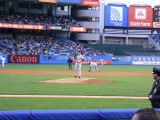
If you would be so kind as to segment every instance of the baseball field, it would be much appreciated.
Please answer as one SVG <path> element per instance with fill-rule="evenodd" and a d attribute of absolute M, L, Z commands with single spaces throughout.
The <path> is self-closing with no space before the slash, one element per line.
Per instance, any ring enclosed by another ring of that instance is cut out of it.
<path fill-rule="evenodd" d="M 98 66 L 102 71 L 88 72 L 89 65 L 82 65 L 82 78 L 74 78 L 74 65 L 72 70 L 68 70 L 68 65 L 56 65 L 50 64 L 46 65 L 34 64 L 6 64 L 4 68 L 0 66 L 0 110 L 51 110 L 80 109 L 112 109 L 116 108 L 118 109 L 143 108 L 147 108 L 151 107 L 149 100 L 147 98 L 153 83 L 152 73 L 153 66 L 148 66 L 114 65 L 107 65 L 103 67 Z"/>

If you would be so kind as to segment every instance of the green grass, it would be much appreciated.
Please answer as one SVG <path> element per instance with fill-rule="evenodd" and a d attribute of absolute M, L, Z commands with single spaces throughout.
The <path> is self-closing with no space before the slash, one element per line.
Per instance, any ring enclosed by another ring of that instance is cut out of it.
<path fill-rule="evenodd" d="M 17 70 L 68 70 L 68 65 L 63 65 L 47 64 L 7 64 L 5 67 L 5 68 L 0 67 L 0 71 L 2 69 Z M 98 67 L 102 69 L 102 71 L 112 71 L 117 72 L 121 71 L 122 72 L 127 72 L 125 71 L 130 72 L 151 72 L 153 67 L 158 67 L 156 66 L 140 66 L 124 65 L 107 65 L 102 68 L 103 67 L 99 67 L 101 66 Z M 89 69 L 89 65 L 82 65 L 82 70 L 87 70 Z M 74 69 L 74 66 L 73 67 Z"/>
<path fill-rule="evenodd" d="M 63 78 L 69 78 L 74 76 L 64 75 L 14 75 L 12 74 L 8 75 L 4 74 L 0 74 L 0 94 L 31 94 L 35 95 L 39 94 L 54 95 L 85 95 L 116 96 L 142 96 L 147 97 L 148 93 L 149 93 L 152 86 L 153 80 L 152 76 L 147 77 L 143 76 L 132 77 L 122 76 L 95 76 L 94 74 L 89 76 L 84 77 L 92 77 L 105 80 L 110 80 L 114 82 L 107 84 L 59 84 L 43 83 L 39 81 L 45 80 L 49 80 Z M 75 99 L 45 98 L 0 98 L 0 110 L 18 110 L 23 109 L 21 110 L 28 109 L 100 109 L 121 108 L 140 108 L 151 107 L 149 100 L 121 99 Z M 41 65 L 35 64 L 37 65 L 25 64 L 7 64 L 4 68 L 0 67 L 0 70 L 68 70 L 68 65 Z M 112 65 L 108 65 L 102 68 L 100 67 L 102 71 L 121 72 L 152 72 L 153 66 L 136 66 L 126 65 L 122 66 L 116 65 L 114 66 Z M 82 66 L 82 71 L 86 71 L 90 68 L 87 64 Z"/>
<path fill-rule="evenodd" d="M 99 79 L 108 80 L 114 81 L 112 83 L 108 84 L 62 84 L 44 83 L 39 81 L 46 80 L 64 78 L 69 78 L 74 76 L 70 76 L 50 75 L 4 75 L 0 75 L 0 94 L 42 94 L 61 95 L 101 95 L 108 96 L 106 95 L 117 96 L 147 96 L 151 87 L 152 83 L 151 77 L 134 77 L 134 79 L 130 79 L 126 77 L 115 77 L 109 76 L 103 77 L 105 76 L 100 76 L 96 77 Z"/>
<path fill-rule="evenodd" d="M 83 99 L 76 99 L 70 98 L 72 99 L 64 98 L 59 99 L 57 98 L 18 98 L 0 98 L 0 110 L 62 110 L 67 109 L 65 110 L 72 109 L 117 109 L 115 108 L 121 109 L 142 108 L 151 107 L 151 106 L 148 100 L 140 100 L 122 99 Z"/>

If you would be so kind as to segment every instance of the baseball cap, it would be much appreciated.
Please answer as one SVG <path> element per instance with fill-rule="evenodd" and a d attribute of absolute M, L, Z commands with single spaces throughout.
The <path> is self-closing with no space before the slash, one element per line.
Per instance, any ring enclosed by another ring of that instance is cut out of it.
<path fill-rule="evenodd" d="M 160 75 L 160 68 L 153 67 L 153 71 L 152 74 L 155 74 L 156 73 Z"/>

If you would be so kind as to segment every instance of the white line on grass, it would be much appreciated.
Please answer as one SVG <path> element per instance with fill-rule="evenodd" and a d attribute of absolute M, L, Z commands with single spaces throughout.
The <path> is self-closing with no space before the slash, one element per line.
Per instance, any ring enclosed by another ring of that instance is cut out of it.
<path fill-rule="evenodd" d="M 127 96 L 81 96 L 67 95 L 0 95 L 1 99 L 3 97 L 10 97 L 15 98 L 13 97 L 24 98 L 107 98 L 114 99 L 112 98 L 123 99 L 149 99 L 146 97 L 141 97 Z"/>

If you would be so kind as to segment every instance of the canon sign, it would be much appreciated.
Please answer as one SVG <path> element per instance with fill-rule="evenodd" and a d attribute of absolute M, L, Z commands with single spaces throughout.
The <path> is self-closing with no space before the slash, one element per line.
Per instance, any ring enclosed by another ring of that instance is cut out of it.
<path fill-rule="evenodd" d="M 18 55 L 9 55 L 9 63 L 39 63 L 39 57 L 37 56 L 32 56 Z"/>

